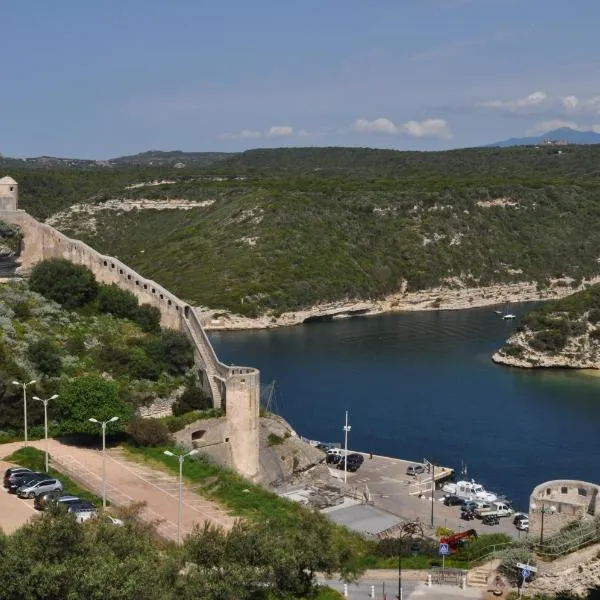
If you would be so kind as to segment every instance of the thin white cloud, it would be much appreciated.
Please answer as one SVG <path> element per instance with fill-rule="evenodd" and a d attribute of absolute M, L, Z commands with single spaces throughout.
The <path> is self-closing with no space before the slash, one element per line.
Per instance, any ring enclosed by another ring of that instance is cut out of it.
<path fill-rule="evenodd" d="M 549 99 L 546 93 L 542 91 L 536 91 L 525 97 L 509 100 L 491 100 L 478 103 L 477 107 L 490 110 L 494 110 L 506 112 L 518 112 L 542 105 Z"/>
<path fill-rule="evenodd" d="M 537 135 L 561 128 L 569 128 L 580 131 L 584 130 L 575 122 L 570 120 L 552 119 L 554 120 L 546 120 L 538 123 L 526 131 L 528 135 Z"/>
<path fill-rule="evenodd" d="M 569 95 L 560 99 L 563 107 L 568 111 L 575 111 L 580 103 L 577 97 L 573 95 Z"/>
<path fill-rule="evenodd" d="M 289 137 L 293 135 L 294 131 L 291 126 L 273 126 L 265 133 L 266 137 Z"/>
<path fill-rule="evenodd" d="M 360 119 L 356 120 L 350 128 L 351 132 L 365 134 L 385 134 L 389 135 L 400 134 L 405 134 L 414 137 L 425 138 L 450 139 L 453 135 L 446 121 L 442 119 L 428 119 L 421 121 L 411 120 L 397 126 L 393 121 L 387 118 L 379 118 L 374 120 Z"/>
<path fill-rule="evenodd" d="M 570 95 L 560 99 L 563 107 L 567 113 L 573 113 L 593 115 L 600 115 L 600 96 L 597 96 L 586 99 L 580 99 L 574 95 Z"/>
<path fill-rule="evenodd" d="M 216 136 L 220 139 L 254 139 L 263 138 L 290 137 L 295 134 L 292 126 L 271 126 L 268 130 L 264 131 L 246 129 L 233 133 L 223 133 Z"/>
<path fill-rule="evenodd" d="M 401 127 L 402 132 L 412 136 L 421 138 L 424 137 L 444 139 L 449 139 L 453 137 L 453 135 L 446 120 L 440 119 L 425 119 L 427 120 L 419 121 L 411 120 L 403 124 Z"/>

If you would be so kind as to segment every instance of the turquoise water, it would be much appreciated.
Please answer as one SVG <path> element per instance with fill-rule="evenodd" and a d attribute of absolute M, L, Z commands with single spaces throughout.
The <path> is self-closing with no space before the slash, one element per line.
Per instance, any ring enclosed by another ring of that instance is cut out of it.
<path fill-rule="evenodd" d="M 570 371 L 525 371 L 499 367 L 489 359 L 519 322 L 506 322 L 493 312 L 495 307 L 457 311 L 409 313 L 316 323 L 286 329 L 246 332 L 213 332 L 210 337 L 223 362 L 259 367 L 264 385 L 276 379 L 275 408 L 304 437 L 327 441 L 343 441 L 344 410 L 350 410 L 350 448 L 414 460 L 427 459 L 460 469 L 461 461 L 467 463 L 469 475 L 490 489 L 505 493 L 523 507 L 533 487 L 547 479 L 570 478 L 599 482 L 597 433 L 600 422 L 600 379 Z M 528 308 L 524 305 L 512 305 L 511 310 L 519 316 Z"/>

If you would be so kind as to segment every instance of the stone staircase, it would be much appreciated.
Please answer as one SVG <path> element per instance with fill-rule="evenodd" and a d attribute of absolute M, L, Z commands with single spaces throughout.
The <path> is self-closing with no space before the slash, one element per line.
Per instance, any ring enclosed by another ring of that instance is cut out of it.
<path fill-rule="evenodd" d="M 472 587 L 488 588 L 489 581 L 495 573 L 500 564 L 500 559 L 495 559 L 473 568 L 468 572 L 467 579 L 467 584 Z"/>

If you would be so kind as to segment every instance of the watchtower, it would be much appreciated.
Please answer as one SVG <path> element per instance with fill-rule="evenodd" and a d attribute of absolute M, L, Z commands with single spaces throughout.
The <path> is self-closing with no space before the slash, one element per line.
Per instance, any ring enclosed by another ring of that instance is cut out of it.
<path fill-rule="evenodd" d="M 0 211 L 16 211 L 18 202 L 18 184 L 14 179 L 8 176 L 0 178 Z"/>

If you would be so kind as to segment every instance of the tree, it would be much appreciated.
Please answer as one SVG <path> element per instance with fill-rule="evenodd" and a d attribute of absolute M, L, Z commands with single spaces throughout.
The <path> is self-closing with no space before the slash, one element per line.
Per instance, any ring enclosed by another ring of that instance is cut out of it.
<path fill-rule="evenodd" d="M 62 364 L 59 352 L 56 346 L 47 338 L 43 338 L 29 345 L 28 352 L 28 357 L 41 373 L 50 377 L 54 377 L 59 375 L 62 368 Z"/>
<path fill-rule="evenodd" d="M 93 375 L 87 375 L 63 383 L 56 406 L 60 432 L 64 434 L 78 434 L 82 433 L 99 434 L 99 427 L 95 424 L 88 421 L 92 417 L 100 421 L 105 421 L 115 416 L 119 417 L 119 420 L 111 425 L 109 433 L 116 433 L 124 430 L 127 424 L 133 416 L 133 408 L 119 398 L 117 385 L 112 381 Z"/>
<path fill-rule="evenodd" d="M 138 309 L 138 300 L 134 294 L 126 290 L 121 290 L 116 284 L 108 285 L 104 285 L 100 284 L 98 291 L 98 308 L 101 312 L 110 313 L 117 317 L 134 320 L 136 314 Z"/>
<path fill-rule="evenodd" d="M 136 445 L 140 446 L 149 447 L 164 446 L 171 443 L 171 437 L 168 429 L 161 421 L 151 418 L 147 419 L 136 417 L 127 425 L 127 432 L 131 437 Z"/>
<path fill-rule="evenodd" d="M 82 265 L 77 265 L 65 259 L 51 259 L 40 262 L 33 268 L 30 278 L 30 286 L 32 290 L 37 292 L 69 309 L 79 308 L 96 298 L 97 285 L 94 275 L 88 268 Z"/>
<path fill-rule="evenodd" d="M 177 401 L 173 404 L 172 409 L 174 415 L 178 416 L 194 410 L 205 410 L 212 407 L 212 402 L 209 396 L 199 386 L 189 383 Z"/>
<path fill-rule="evenodd" d="M 159 340 L 150 343 L 147 348 L 148 354 L 156 361 L 161 361 L 170 375 L 180 375 L 184 374 L 193 366 L 194 362 L 193 348 L 187 337 L 183 334 L 177 331 L 170 329 L 161 330 Z"/>
<path fill-rule="evenodd" d="M 148 304 L 143 304 L 138 307 L 133 320 L 146 332 L 151 333 L 158 333 L 160 329 L 161 314 L 158 308 L 155 307 Z"/>

